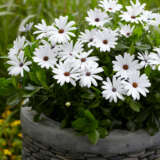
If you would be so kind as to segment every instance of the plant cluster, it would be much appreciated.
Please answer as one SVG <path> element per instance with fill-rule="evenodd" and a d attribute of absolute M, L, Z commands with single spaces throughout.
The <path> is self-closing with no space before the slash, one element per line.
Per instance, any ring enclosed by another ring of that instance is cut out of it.
<path fill-rule="evenodd" d="M 69 21 L 68 16 L 61 16 L 55 19 L 52 25 L 48 25 L 43 19 L 41 23 L 36 25 L 30 42 L 23 36 L 17 38 L 14 43 L 8 54 L 8 70 L 15 87 L 18 85 L 19 97 L 25 98 L 26 105 L 30 105 L 37 113 L 34 120 L 38 119 L 40 114 L 43 113 L 57 121 L 61 122 L 62 127 L 71 127 L 83 135 L 87 135 L 92 143 L 96 143 L 98 139 L 106 136 L 108 132 L 116 128 L 129 130 L 146 129 L 152 134 L 159 130 L 160 124 L 160 96 L 159 92 L 160 68 L 160 36 L 159 32 L 160 14 L 145 9 L 145 4 L 141 4 L 138 0 L 134 1 L 130 1 L 130 6 L 123 5 L 116 0 L 101 0 L 97 8 L 89 10 L 85 19 L 88 24 L 87 29 L 83 32 L 76 27 L 74 21 Z M 32 28 L 32 24 L 23 27 L 27 32 Z"/>

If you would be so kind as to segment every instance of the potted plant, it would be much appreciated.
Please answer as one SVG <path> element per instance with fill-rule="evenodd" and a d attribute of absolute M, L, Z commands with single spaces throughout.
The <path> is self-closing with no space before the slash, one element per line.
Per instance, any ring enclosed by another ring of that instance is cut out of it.
<path fill-rule="evenodd" d="M 30 42 L 23 36 L 17 38 L 9 52 L 7 62 L 9 66 L 8 70 L 14 85 L 17 90 L 17 97 L 25 99 L 24 105 L 29 107 L 25 107 L 21 109 L 21 118 L 23 133 L 23 160 L 33 159 L 40 160 L 60 159 L 67 160 L 71 159 L 94 160 L 123 160 L 155 159 L 160 157 L 160 133 L 158 132 L 160 127 L 160 91 L 159 86 L 160 78 L 160 47 L 160 33 L 159 35 L 160 14 L 145 10 L 145 4 L 141 4 L 138 0 L 135 2 L 131 1 L 129 5 L 125 6 L 116 0 L 101 0 L 97 8 L 89 10 L 86 20 L 89 24 L 84 32 L 75 27 L 75 21 L 69 21 L 68 16 L 56 18 L 52 25 L 48 25 L 44 20 L 35 26 L 35 30 L 31 37 Z"/>

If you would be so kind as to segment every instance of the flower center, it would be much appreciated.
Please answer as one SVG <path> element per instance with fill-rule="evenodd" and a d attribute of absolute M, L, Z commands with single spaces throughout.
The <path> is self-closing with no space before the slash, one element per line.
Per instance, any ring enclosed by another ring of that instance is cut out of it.
<path fill-rule="evenodd" d="M 58 32 L 61 34 L 64 33 L 64 29 L 60 29 Z"/>
<path fill-rule="evenodd" d="M 64 76 L 70 76 L 70 72 L 66 72 L 65 71 Z"/>
<path fill-rule="evenodd" d="M 123 65 L 123 69 L 126 70 L 130 69 L 128 68 L 130 67 L 126 64 L 127 65 Z"/>
<path fill-rule="evenodd" d="M 127 36 L 131 36 L 130 35 L 129 31 L 128 33 L 126 33 Z"/>
<path fill-rule="evenodd" d="M 70 53 L 68 54 L 71 56 L 74 54 Z"/>
<path fill-rule="evenodd" d="M 20 62 L 19 67 L 23 67 L 23 65 L 25 64 L 21 63 Z"/>
<path fill-rule="evenodd" d="M 131 16 L 132 19 L 136 19 L 136 16 Z"/>
<path fill-rule="evenodd" d="M 95 18 L 95 21 L 98 22 L 101 20 L 99 18 Z"/>
<path fill-rule="evenodd" d="M 82 62 L 86 62 L 86 58 L 82 58 L 81 61 Z"/>
<path fill-rule="evenodd" d="M 55 47 L 55 45 L 53 45 L 52 44 L 51 49 L 54 49 Z"/>
<path fill-rule="evenodd" d="M 90 76 L 91 74 L 92 73 L 88 72 L 87 71 L 86 76 Z"/>
<path fill-rule="evenodd" d="M 49 60 L 48 56 L 44 56 L 43 59 L 44 61 L 48 61 Z"/>
<path fill-rule="evenodd" d="M 92 42 L 93 40 L 93 38 L 90 38 L 89 41 Z"/>
<path fill-rule="evenodd" d="M 112 88 L 112 92 L 116 92 L 118 90 L 116 88 Z"/>
<path fill-rule="evenodd" d="M 110 10 L 112 10 L 112 8 L 107 8 Z"/>
<path fill-rule="evenodd" d="M 108 40 L 103 40 L 103 44 L 108 44 Z"/>
<path fill-rule="evenodd" d="M 139 87 L 137 86 L 139 85 L 135 82 L 133 82 L 132 86 L 135 88 Z"/>

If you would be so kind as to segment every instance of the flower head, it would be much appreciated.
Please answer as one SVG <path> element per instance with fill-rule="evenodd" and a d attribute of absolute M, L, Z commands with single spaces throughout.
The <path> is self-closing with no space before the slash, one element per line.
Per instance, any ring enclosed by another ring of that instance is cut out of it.
<path fill-rule="evenodd" d="M 57 80 L 58 83 L 62 86 L 66 83 L 70 83 L 74 86 L 76 86 L 76 82 L 79 78 L 80 74 L 79 75 L 79 71 L 78 69 L 74 67 L 70 61 L 67 61 L 63 62 L 58 63 L 60 64 L 56 64 L 56 65 L 53 69 L 53 73 L 56 74 L 52 77 Z"/>
<path fill-rule="evenodd" d="M 143 69 L 143 67 L 146 67 L 151 64 L 149 63 L 150 59 L 150 55 L 148 51 L 144 51 L 146 52 L 141 54 L 142 53 L 138 53 L 138 58 L 140 61 L 140 65 Z"/>
<path fill-rule="evenodd" d="M 43 45 L 38 48 L 37 47 L 34 53 L 34 57 L 33 58 L 34 62 L 38 63 L 39 66 L 40 64 L 41 68 L 45 68 L 47 69 L 52 68 L 53 68 L 56 63 L 57 60 L 53 51 L 50 46 L 46 44 L 47 45 Z"/>
<path fill-rule="evenodd" d="M 98 80 L 102 81 L 102 77 L 101 77 L 98 75 L 96 74 L 103 72 L 103 68 L 97 66 L 99 65 L 95 62 L 93 63 L 92 61 L 90 64 L 89 62 L 87 66 L 84 67 L 86 68 L 81 69 L 80 82 L 80 86 L 82 87 L 86 87 L 90 88 L 92 84 L 95 86 L 99 85 L 98 84 L 96 80 Z"/>
<path fill-rule="evenodd" d="M 114 75 L 111 82 L 110 78 L 107 78 L 106 81 L 103 81 L 103 85 L 102 88 L 104 91 L 102 93 L 103 97 L 111 102 L 114 101 L 116 104 L 118 100 L 119 99 L 124 100 L 123 93 L 124 95 L 124 87 L 122 83 L 122 80 L 120 78 L 116 78 Z"/>
<path fill-rule="evenodd" d="M 127 25 L 121 25 L 120 34 L 128 38 L 129 37 L 131 36 L 133 31 L 135 27 L 133 26 L 132 28 L 129 24 Z"/>
<path fill-rule="evenodd" d="M 152 67 L 154 70 L 157 66 L 159 71 L 160 71 L 160 48 L 156 48 L 153 50 L 157 53 L 152 52 L 149 56 L 149 63 Z"/>
<path fill-rule="evenodd" d="M 95 8 L 93 11 L 92 9 L 88 11 L 88 17 L 86 17 L 87 22 L 89 22 L 89 25 L 100 27 L 101 27 L 106 23 L 107 23 L 112 19 L 110 18 L 109 17 L 105 12 L 103 12 L 99 9 Z"/>
<path fill-rule="evenodd" d="M 88 66 L 88 64 L 89 64 L 93 63 L 93 65 L 95 61 L 96 63 L 99 59 L 95 56 L 88 56 L 94 51 L 92 50 L 91 50 L 87 52 L 81 52 L 81 53 L 76 55 L 76 64 L 78 67 L 79 65 L 81 69 L 82 69 Z"/>
<path fill-rule="evenodd" d="M 110 52 L 111 48 L 115 48 L 115 47 L 117 43 L 118 42 L 116 42 L 118 38 L 117 39 L 117 35 L 116 31 L 114 31 L 110 29 L 105 29 L 102 31 L 97 31 L 95 35 L 95 38 L 92 44 L 96 46 L 98 48 L 100 48 L 100 51 L 105 52 L 107 51 Z"/>
<path fill-rule="evenodd" d="M 26 57 L 24 57 L 24 52 L 22 51 L 18 54 L 20 55 L 17 55 L 9 56 L 9 61 L 6 62 L 11 65 L 8 69 L 10 75 L 16 76 L 20 74 L 22 78 L 24 75 L 24 71 L 28 72 L 30 71 L 29 66 L 31 63 L 30 61 L 26 61 Z"/>
<path fill-rule="evenodd" d="M 109 12 L 113 12 L 114 13 L 120 10 L 121 10 L 122 6 L 123 5 L 118 4 L 118 0 L 104 0 L 100 1 L 100 2 L 99 6 L 103 8 L 105 11 Z"/>
<path fill-rule="evenodd" d="M 136 72 L 138 71 L 134 72 L 133 72 L 129 75 L 128 80 L 129 81 L 124 81 L 123 83 L 125 88 L 127 92 L 128 97 L 129 96 L 132 96 L 134 100 L 138 100 L 140 99 L 140 95 L 146 96 L 146 94 L 150 91 L 146 88 L 149 88 L 151 85 L 149 81 L 147 76 L 145 74 L 141 75 L 140 76 L 140 72 Z"/>
<path fill-rule="evenodd" d="M 137 23 L 142 22 L 142 15 L 144 11 L 145 4 L 143 4 L 141 5 L 139 1 L 140 0 L 136 0 L 136 4 L 133 3 L 133 1 L 131 1 L 131 6 L 128 6 L 126 7 L 127 11 L 122 11 L 122 14 L 120 16 L 122 19 L 123 20 L 127 22 L 133 23 Z"/>
<path fill-rule="evenodd" d="M 113 70 L 117 72 L 116 75 L 117 76 L 119 76 L 123 78 L 127 79 L 130 74 L 135 71 L 139 70 L 141 67 L 138 62 L 138 60 L 134 60 L 135 56 L 134 58 L 134 55 L 131 55 L 127 53 L 125 53 L 123 58 L 121 55 L 115 57 L 116 59 L 117 60 L 112 62 L 113 64 Z"/>
<path fill-rule="evenodd" d="M 93 30 L 85 30 L 84 34 L 82 31 L 80 37 L 81 38 L 79 38 L 82 43 L 88 43 L 88 47 L 94 46 L 93 45 L 93 44 L 95 37 L 95 33 L 98 31 L 95 29 L 91 29 Z"/>
<path fill-rule="evenodd" d="M 8 56 L 12 56 L 17 55 L 23 50 L 26 45 L 26 38 L 24 36 L 20 37 L 21 36 L 17 37 L 15 41 L 14 40 L 14 44 L 12 48 L 10 49 L 8 54 L 10 55 Z"/>
<path fill-rule="evenodd" d="M 56 17 L 55 22 L 53 25 L 54 26 L 52 31 L 49 34 L 49 40 L 52 42 L 65 43 L 69 41 L 70 40 L 70 36 L 74 37 L 76 35 L 70 31 L 72 31 L 76 30 L 76 27 L 72 26 L 76 23 L 73 21 L 68 22 L 68 16 L 65 17 L 61 16 L 57 19 Z"/>
<path fill-rule="evenodd" d="M 59 56 L 61 60 L 61 61 L 66 60 L 71 60 L 75 59 L 75 58 L 77 55 L 78 54 L 82 52 L 83 52 L 83 46 L 81 42 L 79 41 L 78 41 L 74 44 L 72 40 L 71 42 L 65 43 L 62 45 L 61 45 L 60 49 Z"/>
<path fill-rule="evenodd" d="M 41 23 L 40 23 L 36 25 L 35 26 L 36 30 L 37 29 L 33 34 L 38 34 L 37 39 L 40 39 L 48 37 L 51 30 L 52 32 L 53 28 L 52 26 L 48 26 L 44 20 L 42 20 Z"/>

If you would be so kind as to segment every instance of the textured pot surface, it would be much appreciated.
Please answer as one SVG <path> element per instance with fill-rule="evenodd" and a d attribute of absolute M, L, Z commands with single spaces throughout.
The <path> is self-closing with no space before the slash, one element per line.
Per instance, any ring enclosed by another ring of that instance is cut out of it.
<path fill-rule="evenodd" d="M 38 123 L 33 121 L 33 117 L 35 113 L 29 107 L 25 107 L 21 109 L 21 118 L 23 137 L 23 160 L 160 160 L 160 132 L 153 136 L 150 136 L 149 134 L 142 130 L 134 132 L 123 131 L 121 130 L 116 130 L 110 133 L 110 135 L 104 139 L 100 139 L 96 145 L 90 144 L 87 137 L 77 136 L 75 132 L 71 129 L 61 129 L 60 124 L 50 119 L 46 118 L 39 122 Z"/>

